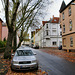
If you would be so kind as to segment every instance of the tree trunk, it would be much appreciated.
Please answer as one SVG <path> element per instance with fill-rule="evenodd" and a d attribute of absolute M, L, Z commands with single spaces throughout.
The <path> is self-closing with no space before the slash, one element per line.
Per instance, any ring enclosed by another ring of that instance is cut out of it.
<path fill-rule="evenodd" d="M 4 56 L 5 59 L 10 58 L 11 58 L 11 53 L 12 45 L 13 33 L 12 32 L 8 32 L 8 37 L 6 47 L 5 51 Z"/>
<path fill-rule="evenodd" d="M 23 40 L 19 40 L 19 43 L 17 47 L 18 49 L 20 47 Z"/>
<path fill-rule="evenodd" d="M 14 53 L 17 48 L 17 42 L 16 31 L 14 32 L 13 41 L 13 52 L 14 50 Z"/>

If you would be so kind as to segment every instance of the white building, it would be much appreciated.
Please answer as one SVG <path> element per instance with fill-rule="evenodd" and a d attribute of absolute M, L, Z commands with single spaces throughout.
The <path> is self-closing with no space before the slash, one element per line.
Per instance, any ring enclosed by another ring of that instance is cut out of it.
<path fill-rule="evenodd" d="M 57 46 L 62 45 L 62 39 L 61 34 L 60 36 L 61 31 L 59 23 L 59 18 L 57 17 L 52 16 L 54 17 L 48 21 L 43 21 L 43 34 L 44 32 L 43 37 L 43 46 L 46 47 L 59 47 Z"/>
<path fill-rule="evenodd" d="M 48 21 L 42 21 L 43 25 L 41 29 L 36 33 L 35 34 L 35 46 L 37 42 L 37 45 L 38 43 L 40 47 L 59 47 L 57 46 L 62 45 L 62 36 L 60 35 L 61 31 L 59 23 L 59 18 L 57 17 L 52 16 L 54 17 Z"/>

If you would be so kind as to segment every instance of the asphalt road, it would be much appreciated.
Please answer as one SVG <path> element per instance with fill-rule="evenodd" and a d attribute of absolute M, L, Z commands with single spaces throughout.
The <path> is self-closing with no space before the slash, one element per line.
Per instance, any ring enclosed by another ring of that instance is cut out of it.
<path fill-rule="evenodd" d="M 49 75 L 75 75 L 75 63 L 72 63 L 62 58 L 48 54 L 38 50 L 34 49 L 33 50 L 37 55 L 36 56 L 39 62 L 39 67 L 41 67 L 42 71 L 46 71 L 48 74 Z"/>

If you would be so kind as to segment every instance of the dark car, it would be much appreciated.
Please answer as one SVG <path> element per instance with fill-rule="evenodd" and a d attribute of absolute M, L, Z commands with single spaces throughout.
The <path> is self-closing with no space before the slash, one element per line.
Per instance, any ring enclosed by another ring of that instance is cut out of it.
<path fill-rule="evenodd" d="M 60 50 L 62 50 L 62 45 L 61 45 L 57 48 Z"/>

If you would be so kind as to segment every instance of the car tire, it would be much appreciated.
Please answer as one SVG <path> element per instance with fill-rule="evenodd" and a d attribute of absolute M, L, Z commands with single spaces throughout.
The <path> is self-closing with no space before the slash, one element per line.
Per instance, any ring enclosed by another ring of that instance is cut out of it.
<path fill-rule="evenodd" d="M 11 65 L 11 71 L 15 71 L 14 70 Z"/>
<path fill-rule="evenodd" d="M 38 66 L 37 65 L 36 70 L 38 70 Z"/>

